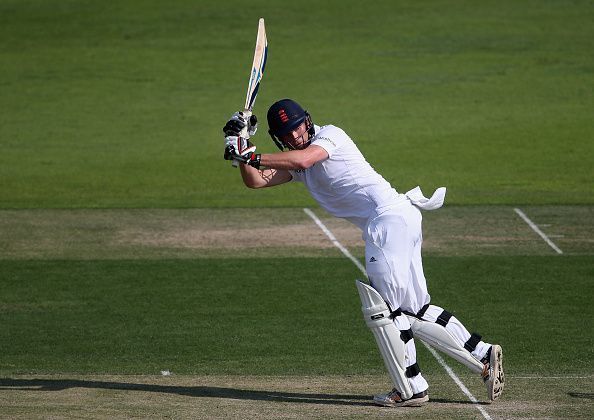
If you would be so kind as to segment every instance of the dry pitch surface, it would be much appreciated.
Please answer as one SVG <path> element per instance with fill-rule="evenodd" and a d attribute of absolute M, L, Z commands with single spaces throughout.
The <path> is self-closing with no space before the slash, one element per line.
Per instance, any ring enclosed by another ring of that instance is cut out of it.
<path fill-rule="evenodd" d="M 98 259 L 205 258 L 229 255 L 245 257 L 296 256 L 317 257 L 322 255 L 337 256 L 342 255 L 326 236 L 302 209 L 282 208 L 278 209 L 149 209 L 79 210 L 0 210 L 0 259 Z M 555 255 L 554 251 L 508 206 L 468 206 L 464 207 L 448 207 L 432 212 L 424 212 L 424 255 Z M 594 206 L 540 206 L 521 208 L 567 255 L 588 255 L 594 253 Z M 320 210 L 315 210 L 317 215 L 343 245 L 356 256 L 363 256 L 363 245 L 360 231 L 349 222 L 331 217 Z"/>
<path fill-rule="evenodd" d="M 591 418 L 594 410 L 594 376 L 540 377 L 515 377 L 509 374 L 505 393 L 502 399 L 492 404 L 482 402 L 472 404 L 446 374 L 426 374 L 431 385 L 430 392 L 431 402 L 424 407 L 392 409 L 374 406 L 370 400 L 372 393 L 385 391 L 380 384 L 388 384 L 387 376 L 267 377 L 203 376 L 86 376 L 69 375 L 51 376 L 28 376 L 0 379 L 0 412 L 3 418 L 263 418 L 413 418 L 418 419 L 443 418 L 475 419 L 484 417 L 476 406 L 480 406 L 490 418 Z M 476 377 L 469 375 L 459 376 L 478 399 L 484 401 L 484 389 Z"/>
<path fill-rule="evenodd" d="M 473 404 L 445 372 L 429 373 L 431 403 L 421 408 L 393 409 L 374 407 L 370 400 L 372 394 L 386 391 L 387 377 L 367 376 L 276 377 L 202 376 L 119 376 L 42 375 L 16 376 L 0 379 L 0 418 L 299 418 L 373 418 L 396 417 L 421 418 L 594 418 L 594 377 L 590 371 L 581 376 L 517 376 L 507 371 L 505 396 L 494 404 L 484 403 L 484 389 L 478 378 L 457 369 L 460 378 L 480 403 Z M 187 210 L 0 210 L 0 259 L 206 258 L 241 251 L 244 256 L 267 257 L 273 249 L 276 255 L 340 255 L 334 246 L 301 209 L 264 209 L 241 212 L 241 219 L 234 217 L 239 211 L 195 209 Z M 425 214 L 425 253 L 436 255 L 555 255 L 554 251 L 509 207 L 452 207 Z M 593 208 L 584 206 L 522 208 L 566 254 L 592 254 L 594 226 Z M 348 223 L 330 218 L 318 210 L 317 214 L 343 244 L 356 256 L 363 255 L 360 233 Z M 259 230 L 258 239 L 254 240 L 253 229 Z"/>

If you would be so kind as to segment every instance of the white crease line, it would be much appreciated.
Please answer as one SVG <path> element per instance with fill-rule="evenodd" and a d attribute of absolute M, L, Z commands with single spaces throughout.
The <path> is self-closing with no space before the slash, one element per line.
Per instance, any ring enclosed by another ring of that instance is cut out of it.
<path fill-rule="evenodd" d="M 366 275 L 365 269 L 359 260 L 356 259 L 335 237 L 332 233 L 321 221 L 309 208 L 303 208 L 304 212 L 313 220 L 328 237 L 337 248 L 359 268 L 364 275 Z"/>
<path fill-rule="evenodd" d="M 432 347 L 425 343 L 426 342 L 421 341 L 425 346 L 432 354 L 442 366 L 471 402 L 475 404 L 476 408 L 480 411 L 484 418 L 488 420 L 492 420 L 490 416 L 483 407 L 480 406 L 478 401 L 452 370 L 446 363 L 443 359 Z"/>
<path fill-rule="evenodd" d="M 508 378 L 517 379 L 533 379 L 531 380 L 537 379 L 539 380 L 544 379 L 542 380 L 551 379 L 590 379 L 594 378 L 594 376 L 509 376 L 506 374 L 507 379 Z"/>
<path fill-rule="evenodd" d="M 559 254 L 563 254 L 560 248 L 557 247 L 539 228 L 539 227 L 530 220 L 523 211 L 518 208 L 514 208 L 514 210 L 532 229 L 534 231 L 554 250 Z"/>
<path fill-rule="evenodd" d="M 467 388 L 443 359 L 435 350 L 425 343 L 421 341 L 428 349 L 448 374 L 480 412 L 486 420 L 490 420 L 492 419 L 483 407 L 480 406 L 478 401 Z M 309 208 L 303 208 L 304 212 L 314 221 L 340 251 L 356 265 L 366 278 L 367 276 L 364 266 L 338 241 L 332 233 L 314 213 Z"/>

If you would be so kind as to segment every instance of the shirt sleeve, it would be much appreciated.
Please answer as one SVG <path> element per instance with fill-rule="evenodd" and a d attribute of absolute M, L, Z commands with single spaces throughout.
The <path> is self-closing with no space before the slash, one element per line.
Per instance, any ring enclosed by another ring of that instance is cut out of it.
<path fill-rule="evenodd" d="M 321 129 L 313 140 L 311 144 L 321 147 L 327 152 L 329 157 L 344 143 L 344 132 L 336 127 L 332 126 L 326 126 Z"/>

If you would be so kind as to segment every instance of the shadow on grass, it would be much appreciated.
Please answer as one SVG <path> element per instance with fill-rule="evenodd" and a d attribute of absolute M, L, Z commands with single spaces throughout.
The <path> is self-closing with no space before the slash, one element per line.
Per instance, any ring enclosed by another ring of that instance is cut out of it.
<path fill-rule="evenodd" d="M 115 382 L 65 379 L 61 380 L 45 379 L 16 379 L 6 378 L 0 380 L 0 389 L 14 389 L 36 391 L 59 391 L 72 388 L 83 388 L 106 389 L 149 392 L 173 394 L 194 397 L 226 398 L 231 399 L 262 401 L 295 402 L 301 403 L 367 406 L 373 405 L 369 396 L 307 393 L 297 393 L 261 390 L 253 390 L 206 386 L 177 386 Z"/>
<path fill-rule="evenodd" d="M 106 389 L 163 393 L 194 397 L 222 398 L 261 401 L 266 401 L 355 406 L 374 406 L 370 396 L 360 395 L 285 392 L 261 390 L 253 390 L 206 386 L 177 386 L 100 381 L 68 379 L 23 379 L 1 378 L 0 383 L 0 391 L 9 389 L 31 391 L 60 391 L 72 388 Z M 469 401 L 460 401 L 440 399 L 435 399 L 431 402 L 442 403 L 473 404 Z"/>

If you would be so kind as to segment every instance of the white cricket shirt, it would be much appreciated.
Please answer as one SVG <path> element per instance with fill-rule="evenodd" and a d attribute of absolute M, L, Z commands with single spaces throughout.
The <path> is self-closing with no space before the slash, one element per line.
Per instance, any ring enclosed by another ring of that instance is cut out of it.
<path fill-rule="evenodd" d="M 328 159 L 318 162 L 308 169 L 302 170 L 290 170 L 293 180 L 304 183 L 312 196 L 319 204 L 323 208 L 334 216 L 347 219 L 363 230 L 369 218 L 378 214 L 378 208 L 395 205 L 406 199 L 405 195 L 398 193 L 382 176 L 377 173 L 365 159 L 351 138 L 341 129 L 332 125 L 321 126 L 315 126 L 315 135 L 310 144 L 324 148 L 329 155 Z"/>

